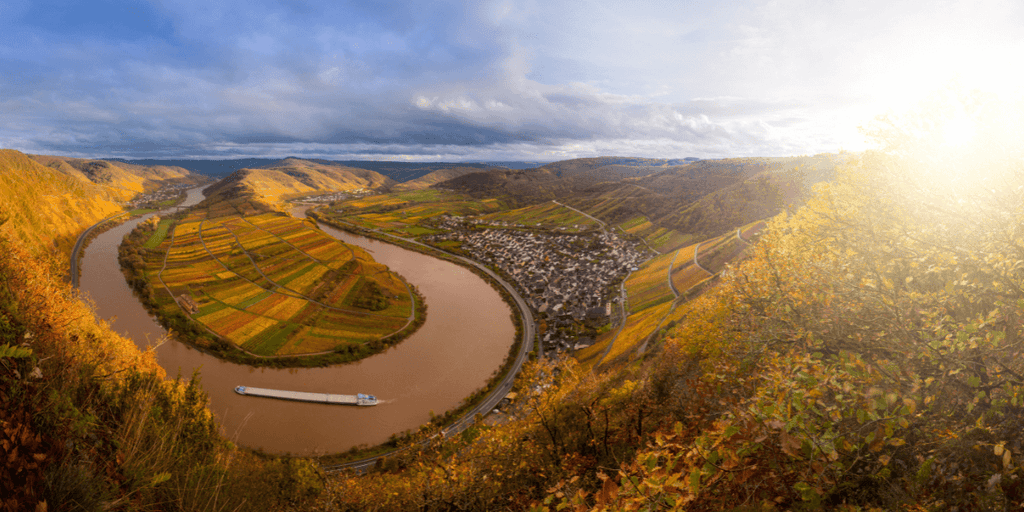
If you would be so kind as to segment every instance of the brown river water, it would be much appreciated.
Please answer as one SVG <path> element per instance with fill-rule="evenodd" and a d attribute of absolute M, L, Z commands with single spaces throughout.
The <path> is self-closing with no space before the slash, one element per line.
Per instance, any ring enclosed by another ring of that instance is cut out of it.
<path fill-rule="evenodd" d="M 426 322 L 416 333 L 387 351 L 352 364 L 316 369 L 260 369 L 226 362 L 171 339 L 157 347 L 157 359 L 170 376 L 190 377 L 195 369 L 199 369 L 202 383 L 210 398 L 210 408 L 219 419 L 225 435 L 240 445 L 270 452 L 310 456 L 343 451 L 358 445 L 374 445 L 386 441 L 392 434 L 413 430 L 430 420 L 431 413 L 440 414 L 459 405 L 463 399 L 484 385 L 503 361 L 513 343 L 516 331 L 507 306 L 487 282 L 463 267 L 402 248 L 323 226 L 324 231 L 346 242 L 358 245 L 419 288 L 429 308 Z M 98 317 L 112 321 L 113 329 L 133 339 L 142 349 L 159 340 L 166 333 L 137 300 L 123 278 L 117 260 L 117 248 L 122 238 L 148 216 L 125 223 L 100 235 L 86 248 L 81 269 L 80 290 L 94 302 Z M 370 408 L 294 402 L 238 395 L 232 390 L 238 385 L 290 390 L 346 394 L 365 393 L 376 395 L 383 403 Z M 187 206 L 203 199 L 199 190 L 191 190 Z M 303 216 L 305 209 L 296 209 L 292 215 Z"/>

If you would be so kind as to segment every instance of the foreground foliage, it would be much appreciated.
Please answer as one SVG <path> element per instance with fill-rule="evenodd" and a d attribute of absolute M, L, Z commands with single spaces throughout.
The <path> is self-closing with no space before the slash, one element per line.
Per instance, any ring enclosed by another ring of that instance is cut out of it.
<path fill-rule="evenodd" d="M 850 163 L 832 183 L 818 186 L 804 208 L 771 221 L 747 261 L 724 272 L 715 288 L 679 307 L 683 318 L 668 332 L 660 354 L 609 373 L 590 375 L 565 362 L 551 388 L 543 388 L 545 369 L 538 370 L 514 421 L 480 429 L 490 446 L 514 445 L 516 461 L 503 451 L 485 455 L 477 445 L 452 442 L 404 456 L 369 476 L 344 480 L 369 494 L 390 496 L 375 503 L 349 502 L 350 508 L 449 510 L 453 509 L 618 510 L 866 510 L 1001 510 L 1024 506 L 1024 250 L 1024 160 L 1016 142 L 938 153 L 928 136 L 960 113 L 977 121 L 979 141 L 1005 140 L 1000 133 L 1011 133 L 1001 116 L 1018 111 L 975 95 L 960 93 L 955 111 L 930 110 L 881 124 L 882 150 Z"/>

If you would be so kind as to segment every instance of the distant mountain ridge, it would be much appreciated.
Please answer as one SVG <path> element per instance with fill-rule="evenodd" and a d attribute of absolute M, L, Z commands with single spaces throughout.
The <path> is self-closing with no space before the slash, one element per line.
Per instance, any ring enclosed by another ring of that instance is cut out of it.
<path fill-rule="evenodd" d="M 435 171 L 452 168 L 476 168 L 481 170 L 493 167 L 503 167 L 517 169 L 533 168 L 545 165 L 545 162 L 511 161 L 489 162 L 424 162 L 382 161 L 303 159 L 294 157 L 284 158 L 249 158 L 214 160 L 180 159 L 119 159 L 113 158 L 105 160 L 148 166 L 172 166 L 215 177 L 225 177 L 241 169 L 272 168 L 277 167 L 285 160 L 296 159 L 325 164 L 364 169 L 375 171 L 400 183 L 413 180 Z"/>

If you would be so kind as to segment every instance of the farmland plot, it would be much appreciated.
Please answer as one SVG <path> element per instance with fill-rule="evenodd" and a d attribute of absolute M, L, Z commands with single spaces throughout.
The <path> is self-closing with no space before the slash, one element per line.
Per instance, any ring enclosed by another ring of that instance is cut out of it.
<path fill-rule="evenodd" d="M 630 308 L 631 312 L 635 313 L 647 308 L 673 299 L 674 295 L 668 284 L 668 269 L 675 255 L 674 253 L 668 253 L 649 260 L 637 271 L 632 273 L 625 283 Z"/>
<path fill-rule="evenodd" d="M 403 279 L 372 259 L 369 253 L 357 247 L 344 244 L 322 233 L 309 223 L 276 213 L 260 213 L 247 218 L 218 206 L 217 211 L 198 209 L 173 227 L 172 236 L 152 239 L 157 249 L 166 254 L 162 273 L 155 267 L 149 274 L 155 288 L 167 287 L 175 298 L 187 293 L 199 309 L 191 318 L 230 343 L 256 355 L 299 355 L 333 350 L 342 347 L 354 354 L 371 353 L 362 344 L 395 334 L 409 324 L 414 308 L 410 290 Z M 362 304 L 344 304 L 356 285 L 370 283 L 379 300 L 372 311 Z M 169 303 L 162 308 L 179 306 Z"/>

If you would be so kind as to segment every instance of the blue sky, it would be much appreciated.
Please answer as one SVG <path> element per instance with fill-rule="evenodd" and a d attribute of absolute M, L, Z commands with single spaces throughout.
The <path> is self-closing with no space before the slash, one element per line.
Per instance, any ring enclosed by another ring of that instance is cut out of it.
<path fill-rule="evenodd" d="M 0 146 L 33 153 L 96 157 L 162 158 L 303 157 L 469 161 L 494 160 L 550 160 L 603 155 L 665 157 L 777 156 L 864 149 L 857 127 L 890 110 L 902 110 L 957 76 L 965 85 L 1012 95 L 1024 89 L 1024 3 L 1017 0 L 942 1 L 844 0 L 573 2 L 516 0 L 411 2 L 335 1 L 52 1 L 4 0 L 0 12 Z"/>

